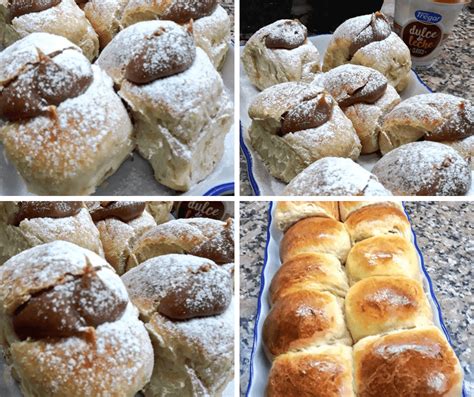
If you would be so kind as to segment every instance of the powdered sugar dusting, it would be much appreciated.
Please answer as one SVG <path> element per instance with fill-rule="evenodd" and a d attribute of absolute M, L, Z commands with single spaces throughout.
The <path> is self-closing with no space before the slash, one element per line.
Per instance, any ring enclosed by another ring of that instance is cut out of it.
<path fill-rule="evenodd" d="M 407 296 L 396 292 L 395 290 L 388 288 L 382 288 L 373 293 L 367 294 L 364 298 L 366 302 L 370 303 L 381 304 L 386 304 L 392 306 L 407 306 L 413 304 L 412 300 Z"/>

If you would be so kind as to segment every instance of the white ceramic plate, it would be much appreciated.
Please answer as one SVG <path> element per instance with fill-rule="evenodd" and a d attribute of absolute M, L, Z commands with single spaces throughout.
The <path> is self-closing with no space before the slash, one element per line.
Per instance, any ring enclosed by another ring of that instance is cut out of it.
<path fill-rule="evenodd" d="M 94 195 L 101 196 L 160 196 L 179 195 L 174 191 L 158 183 L 154 178 L 152 169 L 149 163 L 134 151 L 133 157 L 124 162 L 114 175 L 110 177 L 99 187 Z M 203 181 L 193 187 L 187 192 L 181 195 L 188 196 L 212 196 L 233 194 L 234 190 L 234 126 L 232 126 L 225 140 L 225 151 L 222 159 L 212 174 Z M 13 165 L 9 164 L 4 155 L 0 155 L 0 196 L 31 196 L 27 189 L 25 184 Z M 234 48 L 231 44 L 224 67 L 221 74 L 232 102 L 234 97 Z M 3 147 L 0 143 L 0 150 L 3 154 Z"/>
<path fill-rule="evenodd" d="M 251 397 L 260 397 L 265 395 L 265 390 L 270 368 L 270 364 L 266 357 L 262 347 L 262 333 L 263 321 L 269 312 L 268 295 L 269 284 L 280 266 L 279 248 L 283 233 L 277 227 L 274 217 L 275 206 L 274 203 L 270 203 L 268 215 L 267 237 L 264 261 L 261 276 L 261 283 L 254 332 L 253 346 L 251 355 L 249 384 L 246 392 L 246 396 Z M 450 338 L 443 320 L 441 309 L 434 293 L 431 280 L 425 266 L 422 254 L 417 244 L 415 233 L 412 228 L 412 240 L 416 248 L 418 254 L 423 286 L 434 315 L 434 324 L 441 329 L 451 344 Z M 467 397 L 467 392 L 463 389 L 463 397 Z"/>
<path fill-rule="evenodd" d="M 242 66 L 241 68 L 240 75 L 240 83 L 241 91 L 240 95 L 241 105 L 240 109 L 241 133 L 240 141 L 242 150 L 246 158 L 249 178 L 253 190 L 255 195 L 272 196 L 280 195 L 286 185 L 270 175 L 261 160 L 251 147 L 247 131 L 251 121 L 248 115 L 248 109 L 253 99 L 260 91 L 251 84 Z M 415 95 L 424 94 L 432 92 L 428 86 L 427 86 L 412 69 L 410 77 L 410 81 L 407 87 L 401 95 L 402 100 L 406 99 Z M 332 35 L 327 34 L 317 36 L 309 37 L 317 48 L 322 58 L 327 48 Z M 370 171 L 376 163 L 381 157 L 378 153 L 377 154 L 363 155 L 356 161 L 361 165 Z M 474 186 L 472 186 L 469 195 L 474 195 Z M 242 54 L 243 47 L 239 48 Z"/>

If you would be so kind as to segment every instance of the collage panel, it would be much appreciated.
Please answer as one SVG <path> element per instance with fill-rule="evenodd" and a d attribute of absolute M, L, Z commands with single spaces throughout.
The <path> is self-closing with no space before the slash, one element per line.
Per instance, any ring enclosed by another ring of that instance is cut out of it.
<path fill-rule="evenodd" d="M 472 338 L 469 315 L 472 308 L 472 243 L 474 206 L 472 202 L 394 201 L 273 201 L 241 202 L 240 209 L 240 357 L 240 397 L 325 396 L 395 397 L 408 396 L 471 396 L 473 383 Z"/>

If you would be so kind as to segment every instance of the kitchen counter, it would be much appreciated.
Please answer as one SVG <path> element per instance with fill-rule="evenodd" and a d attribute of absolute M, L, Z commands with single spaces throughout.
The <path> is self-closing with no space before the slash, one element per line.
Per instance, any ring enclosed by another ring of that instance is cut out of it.
<path fill-rule="evenodd" d="M 406 206 L 418 239 L 418 244 L 423 254 L 426 266 L 434 285 L 434 290 L 442 308 L 443 317 L 452 339 L 454 348 L 465 371 L 469 396 L 474 396 L 474 357 L 472 349 L 474 345 L 473 294 L 473 286 L 472 281 L 474 277 L 472 259 L 474 252 L 474 202 L 410 202 Z M 240 207 L 241 224 L 240 229 L 240 280 L 241 285 L 240 296 L 240 330 L 241 396 L 245 395 L 248 383 L 250 356 L 252 347 L 254 326 L 260 282 L 260 278 L 266 241 L 268 202 L 241 202 Z"/>
<path fill-rule="evenodd" d="M 473 100 L 474 90 L 474 80 L 472 77 L 472 65 L 474 61 L 474 9 L 466 7 L 459 18 L 454 30 L 447 43 L 440 57 L 431 68 L 415 68 L 416 71 L 429 88 L 436 92 L 441 92 L 448 93 L 464 97 Z M 242 196 L 252 196 L 253 192 L 250 186 L 247 173 L 247 164 L 242 152 L 240 158 L 240 167 L 241 183 L 240 190 Z M 394 1 L 386 1 L 382 10 L 391 18 L 394 12 Z"/>

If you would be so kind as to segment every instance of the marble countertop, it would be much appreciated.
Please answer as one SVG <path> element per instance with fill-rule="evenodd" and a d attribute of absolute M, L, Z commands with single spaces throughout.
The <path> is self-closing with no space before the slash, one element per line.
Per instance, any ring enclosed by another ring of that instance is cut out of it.
<path fill-rule="evenodd" d="M 473 101 L 474 89 L 474 80 L 472 77 L 472 65 L 474 61 L 474 9 L 466 7 L 459 18 L 453 32 L 448 41 L 443 52 L 433 66 L 426 68 L 415 68 L 416 71 L 427 85 L 435 92 L 443 92 L 465 97 Z M 241 152 L 240 159 L 241 180 L 240 191 L 242 196 L 250 196 L 254 194 L 249 183 L 247 171 L 247 163 Z M 394 9 L 393 4 L 393 0 L 385 1 L 383 11 L 389 16 L 393 16 Z"/>
<path fill-rule="evenodd" d="M 472 349 L 474 345 L 474 325 L 473 312 L 474 302 L 472 281 L 474 277 L 472 259 L 474 252 L 474 202 L 409 202 L 406 206 L 416 232 L 419 246 L 423 254 L 429 274 L 433 281 L 435 292 L 441 306 L 444 319 L 452 339 L 454 348 L 464 369 L 468 386 L 468 395 L 474 396 L 474 353 Z M 240 278 L 241 282 L 240 299 L 240 333 L 241 395 L 244 396 L 248 383 L 250 354 L 252 346 L 254 325 L 266 237 L 268 202 L 241 202 L 240 207 L 241 224 L 240 229 Z"/>

